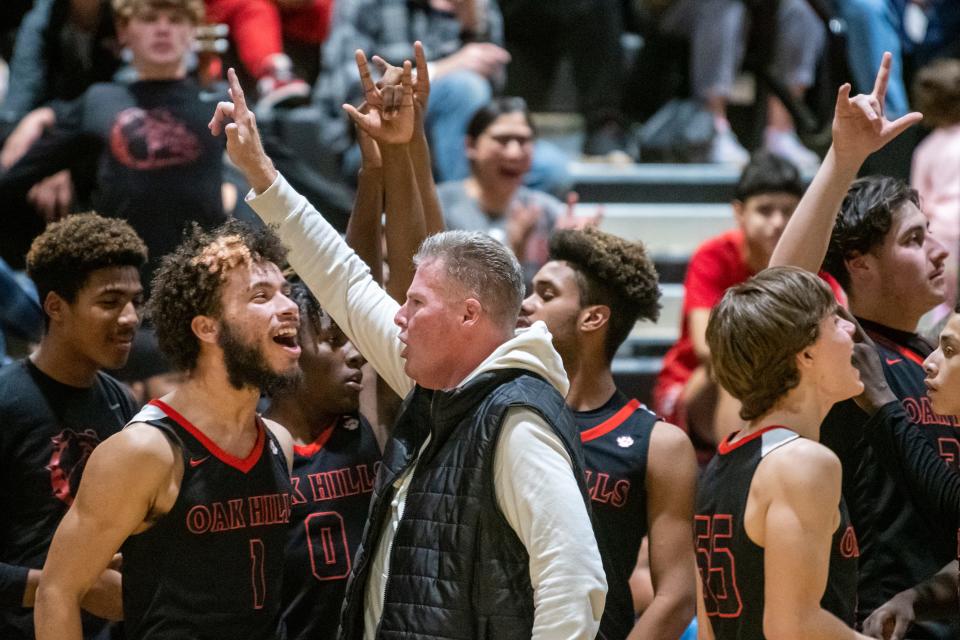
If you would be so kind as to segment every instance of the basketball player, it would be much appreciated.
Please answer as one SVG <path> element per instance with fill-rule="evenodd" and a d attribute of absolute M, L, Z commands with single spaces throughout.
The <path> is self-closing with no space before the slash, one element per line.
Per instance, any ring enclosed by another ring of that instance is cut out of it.
<path fill-rule="evenodd" d="M 706 333 L 718 382 L 741 403 L 740 416 L 748 426 L 724 439 L 702 478 L 696 499 L 695 538 L 702 597 L 698 599 L 698 619 L 708 638 L 746 640 L 797 638 L 832 640 L 865 638 L 853 630 L 857 579 L 857 543 L 841 495 L 841 467 L 838 458 L 819 442 L 820 423 L 835 402 L 856 396 L 864 389 L 852 364 L 854 324 L 837 315 L 837 303 L 829 287 L 817 275 L 795 268 L 770 268 L 728 291 L 711 315 Z"/>
<path fill-rule="evenodd" d="M 335 639 L 340 609 L 353 558 L 361 539 L 381 453 L 370 423 L 358 412 L 364 359 L 303 284 L 294 283 L 290 297 L 298 304 L 301 321 L 299 340 L 301 346 L 300 365 L 303 375 L 296 388 L 281 391 L 272 397 L 268 417 L 286 426 L 294 441 L 291 518 L 283 586 L 284 616 L 289 639 Z"/>
<path fill-rule="evenodd" d="M 299 310 L 278 267 L 286 254 L 270 231 L 253 231 L 238 222 L 231 222 L 209 233 L 195 228 L 174 253 L 166 257 L 156 277 L 149 309 L 162 351 L 177 368 L 186 372 L 186 380 L 172 393 L 147 405 L 123 431 L 104 442 L 91 456 L 76 501 L 56 532 L 38 591 L 35 620 L 38 640 L 80 638 L 78 601 L 122 545 L 125 628 L 127 639 L 223 637 L 264 640 L 280 637 L 281 583 L 290 507 L 289 465 L 293 447 L 288 433 L 255 413 L 261 391 L 274 392 L 297 381 Z"/>
<path fill-rule="evenodd" d="M 684 432 L 665 422 L 616 388 L 610 366 L 614 355 L 639 318 L 655 321 L 659 313 L 657 274 L 641 243 L 631 243 L 591 227 L 582 231 L 566 230 L 554 232 L 549 245 L 550 260 L 534 275 L 532 292 L 522 304 L 519 326 L 527 326 L 540 319 L 545 322 L 571 382 L 566 402 L 573 412 L 583 445 L 596 534 L 607 575 L 608 591 L 599 637 L 614 639 L 679 637 L 694 614 L 695 590 L 691 524 L 697 469 L 693 447 Z M 641 540 L 650 535 L 650 565 L 654 587 L 654 599 L 636 622 L 629 581 L 637 561 Z"/>
<path fill-rule="evenodd" d="M 840 88 L 833 128 L 833 145 L 777 245 L 770 264 L 791 264 L 813 271 L 822 267 L 839 281 L 848 293 L 851 312 L 878 347 L 887 382 L 911 420 L 956 471 L 960 454 L 957 419 L 936 413 L 927 396 L 922 362 L 934 349 L 915 332 L 921 316 L 943 302 L 945 295 L 944 263 L 948 252 L 930 232 L 916 192 L 899 180 L 877 175 L 853 181 L 864 160 L 922 117 L 914 112 L 891 122 L 884 115 L 884 100 L 891 62 L 889 54 L 884 56 L 872 94 L 849 98 L 849 85 Z M 852 402 L 839 404 L 826 419 L 822 441 L 839 455 L 844 468 L 844 493 L 862 546 L 858 614 L 864 617 L 896 594 L 923 581 L 956 557 L 955 531 L 946 535 L 940 527 L 925 526 L 924 517 L 870 444 L 865 431 L 868 416 Z M 912 628 L 911 635 L 945 640 L 955 638 L 956 631 L 939 624 Z"/>
<path fill-rule="evenodd" d="M 34 640 L 33 608 L 41 572 L 54 532 L 75 498 L 88 456 L 101 442 L 119 431 L 138 409 L 129 391 L 101 369 L 114 369 L 126 363 L 139 322 L 142 293 L 139 270 L 148 257 L 144 243 L 125 221 L 80 213 L 51 225 L 35 239 L 27 256 L 27 272 L 37 286 L 47 326 L 38 348 L 30 357 L 0 369 L 0 471 L 3 488 L 0 497 L 0 615 L 0 638 L 7 640 Z M 96 614 L 83 616 L 84 638 L 108 638 L 110 629 L 103 618 L 119 619 L 122 614 L 119 572 L 113 567 L 101 573 L 80 603 L 84 610 Z"/>

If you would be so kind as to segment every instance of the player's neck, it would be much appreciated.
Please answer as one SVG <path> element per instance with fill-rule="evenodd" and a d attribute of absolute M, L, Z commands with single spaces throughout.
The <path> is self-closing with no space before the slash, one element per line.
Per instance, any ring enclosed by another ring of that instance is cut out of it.
<path fill-rule="evenodd" d="M 920 318 L 923 314 L 912 313 L 901 305 L 893 304 L 880 304 L 884 302 L 878 298 L 872 299 L 867 296 L 855 296 L 851 294 L 849 298 L 850 309 L 854 316 L 900 331 L 912 333 L 916 332 Z"/>
<path fill-rule="evenodd" d="M 248 386 L 238 389 L 229 384 L 226 375 L 217 376 L 198 368 L 191 372 L 180 386 L 164 400 L 207 435 L 234 433 L 243 432 L 255 425 L 255 416 L 260 394 L 259 390 Z"/>
<path fill-rule="evenodd" d="M 749 422 L 741 435 L 745 436 L 771 426 L 780 426 L 785 427 L 810 440 L 819 441 L 820 437 L 820 426 L 836 399 L 825 399 L 811 386 L 806 386 L 802 384 L 792 390 L 777 402 L 773 409 L 762 416 Z"/>
<path fill-rule="evenodd" d="M 284 395 L 273 398 L 269 409 L 265 415 L 287 429 L 297 445 L 307 445 L 316 440 L 320 433 L 333 426 L 339 416 L 334 413 L 326 412 L 301 401 L 294 395 Z"/>
<path fill-rule="evenodd" d="M 572 411 L 590 411 L 598 408 L 608 401 L 616 391 L 616 387 L 609 365 L 599 366 L 584 358 L 575 368 L 566 368 L 570 384 L 566 399 L 566 403 Z"/>
<path fill-rule="evenodd" d="M 93 385 L 95 381 L 98 367 L 94 362 L 77 354 L 65 343 L 52 334 L 48 333 L 43 338 L 38 349 L 30 356 L 30 360 L 41 372 L 60 383 L 79 388 L 87 388 Z"/>

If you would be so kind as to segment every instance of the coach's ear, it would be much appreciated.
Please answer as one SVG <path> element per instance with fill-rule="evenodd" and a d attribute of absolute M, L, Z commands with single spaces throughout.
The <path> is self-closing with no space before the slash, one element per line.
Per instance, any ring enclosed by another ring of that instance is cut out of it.
<path fill-rule="evenodd" d="M 215 319 L 209 316 L 199 315 L 193 318 L 191 322 L 191 328 L 196 337 L 201 341 L 211 344 L 217 344 L 219 336 L 219 322 Z"/>

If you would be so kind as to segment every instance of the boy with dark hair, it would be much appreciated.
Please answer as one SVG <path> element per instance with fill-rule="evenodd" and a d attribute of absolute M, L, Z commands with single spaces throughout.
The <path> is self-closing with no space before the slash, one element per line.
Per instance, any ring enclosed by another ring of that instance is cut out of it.
<path fill-rule="evenodd" d="M 300 282 L 292 284 L 291 297 L 299 306 L 301 322 L 299 340 L 302 350 L 299 361 L 303 375 L 297 387 L 273 394 L 267 416 L 281 423 L 289 430 L 294 442 L 291 517 L 283 585 L 284 618 L 289 639 L 334 639 L 347 581 L 365 524 L 381 453 L 372 426 L 359 411 L 363 377 L 361 369 L 365 360 L 304 285 Z"/>
<path fill-rule="evenodd" d="M 121 384 L 100 370 L 118 368 L 126 362 L 140 318 L 139 306 L 142 295 L 139 272 L 148 255 L 142 241 L 127 223 L 91 214 L 79 214 L 52 225 L 34 241 L 27 257 L 27 272 L 36 284 L 47 326 L 38 348 L 30 357 L 0 370 L 0 499 L 3 514 L 0 535 L 0 637 L 11 640 L 34 639 L 33 606 L 43 564 L 56 527 L 73 502 L 88 456 L 101 442 L 121 429 L 137 410 L 131 395 Z M 92 586 L 79 604 L 92 615 L 83 615 L 84 638 L 93 638 L 110 632 L 104 618 L 120 619 L 120 573 L 105 566 L 91 577 Z"/>
<path fill-rule="evenodd" d="M 541 319 L 547 326 L 571 383 L 565 401 L 573 412 L 583 446 L 596 535 L 608 580 L 608 593 L 599 635 L 610 640 L 634 637 L 679 637 L 694 613 L 693 553 L 690 547 L 692 504 L 697 472 L 694 453 L 686 435 L 616 389 L 611 370 L 612 358 L 639 318 L 655 321 L 660 311 L 657 275 L 642 243 L 630 242 L 590 227 L 582 231 L 562 230 L 552 236 L 549 248 L 550 259 L 533 278 L 533 291 L 521 306 L 520 327 Z M 653 601 L 636 622 L 629 581 L 637 561 L 643 537 L 650 535 L 650 567 L 655 588 Z"/>
<path fill-rule="evenodd" d="M 728 288 L 744 281 L 766 267 L 782 231 L 800 200 L 804 188 L 799 173 L 793 165 L 776 155 L 760 152 L 755 154 L 741 175 L 732 204 L 737 227 L 705 242 L 691 257 L 684 283 L 685 288 L 680 339 L 668 352 L 654 390 L 654 407 L 658 414 L 687 431 L 695 445 L 701 466 L 712 456 L 716 445 L 726 433 L 721 431 L 735 427 L 737 403 L 717 385 L 711 374 L 709 349 L 705 337 L 708 315 Z"/>
<path fill-rule="evenodd" d="M 891 122 L 885 116 L 885 97 L 892 57 L 885 55 L 872 94 L 849 98 L 849 84 L 840 88 L 833 128 L 833 145 L 776 250 L 772 263 L 797 265 L 812 271 L 823 265 L 847 283 L 851 312 L 878 347 L 887 384 L 902 404 L 908 416 L 954 469 L 960 448 L 955 419 L 937 414 L 927 397 L 922 364 L 933 348 L 915 332 L 921 316 L 945 300 L 944 263 L 947 253 L 930 231 L 913 192 L 890 178 L 874 177 L 852 182 L 864 159 L 923 117 L 915 112 Z M 956 556 L 956 534 L 928 524 L 894 475 L 885 469 L 865 433 L 867 416 L 851 402 L 836 406 L 823 425 L 823 442 L 838 454 L 844 467 L 844 492 L 862 547 L 858 613 L 865 617 L 899 591 L 920 583 Z M 910 630 L 915 637 L 952 638 L 956 633 L 945 627 L 931 625 Z"/>
<path fill-rule="evenodd" d="M 282 637 L 280 587 L 291 502 L 290 465 L 293 444 L 283 428 L 255 413 L 262 391 L 275 391 L 294 384 L 299 376 L 298 307 L 288 296 L 289 286 L 277 266 L 286 256 L 276 237 L 269 230 L 254 231 L 235 220 L 209 233 L 196 227 L 173 254 L 166 256 L 155 280 L 150 306 L 161 348 L 176 368 L 186 371 L 186 381 L 162 399 L 153 401 L 91 455 L 76 502 L 55 534 L 37 597 L 36 619 L 38 640 L 76 639 L 80 634 L 77 603 L 122 544 L 125 633 L 130 640 L 216 636 L 262 640 Z"/>
<path fill-rule="evenodd" d="M 740 416 L 747 426 L 725 437 L 702 476 L 696 499 L 695 534 L 699 580 L 698 616 L 704 637 L 720 640 L 753 640 L 800 637 L 827 640 L 866 638 L 853 630 L 856 606 L 857 543 L 841 494 L 841 467 L 838 458 L 818 441 L 821 421 L 835 402 L 858 395 L 864 389 L 852 364 L 854 324 L 839 316 L 835 298 L 825 281 L 798 268 L 770 268 L 728 291 L 710 316 L 707 334 L 716 379 L 740 404 Z"/>

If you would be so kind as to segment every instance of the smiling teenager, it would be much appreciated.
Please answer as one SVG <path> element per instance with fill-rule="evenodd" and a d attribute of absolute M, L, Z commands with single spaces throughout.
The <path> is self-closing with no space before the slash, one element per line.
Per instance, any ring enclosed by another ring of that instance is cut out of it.
<path fill-rule="evenodd" d="M 45 312 L 46 330 L 37 350 L 28 358 L 5 367 L 0 374 L 0 464 L 5 489 L 0 495 L 0 507 L 5 515 L 0 522 L 0 605 L 0 636 L 6 640 L 34 639 L 33 609 L 40 573 L 57 525 L 73 503 L 89 455 L 101 442 L 119 431 L 137 410 L 127 389 L 101 370 L 121 367 L 126 361 L 139 323 L 142 294 L 139 271 L 146 259 L 146 246 L 127 223 L 90 214 L 78 214 L 50 226 L 33 243 L 27 258 L 28 273 L 35 283 Z M 92 576 L 91 585 L 78 604 L 90 614 L 83 615 L 83 631 L 88 639 L 108 629 L 104 618 L 121 618 L 120 574 L 105 565 Z"/>
<path fill-rule="evenodd" d="M 271 640 L 281 633 L 281 580 L 291 501 L 290 467 L 292 444 L 286 431 L 255 413 L 260 394 L 295 384 L 299 376 L 298 307 L 288 296 L 289 286 L 278 267 L 286 255 L 276 236 L 233 221 L 209 233 L 195 227 L 175 252 L 165 258 L 155 279 L 150 307 L 161 349 L 175 367 L 186 374 L 184 382 L 172 393 L 146 405 L 121 432 L 104 442 L 90 457 L 75 503 L 56 532 L 38 590 L 36 614 L 37 639 L 80 638 L 78 603 L 118 549 L 123 550 L 123 604 L 126 637 L 135 640 L 210 636 Z"/>

